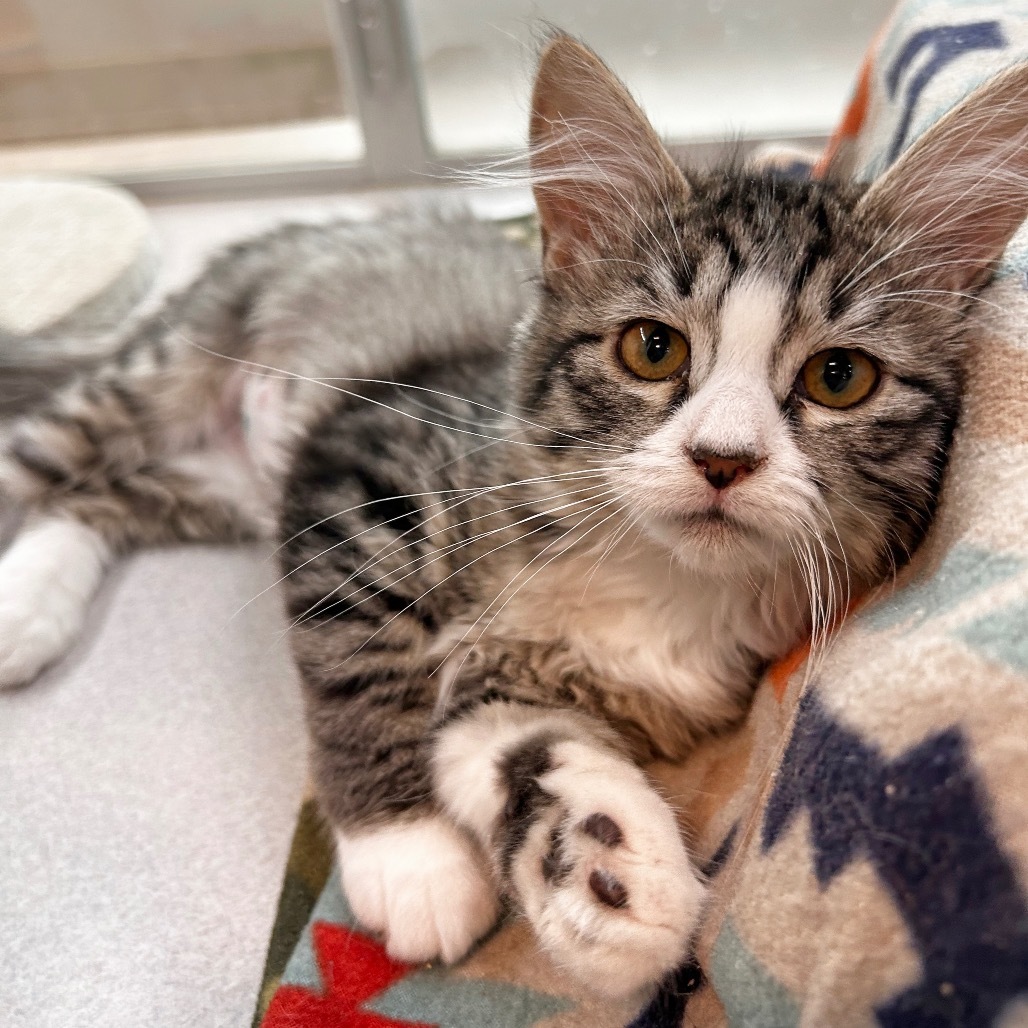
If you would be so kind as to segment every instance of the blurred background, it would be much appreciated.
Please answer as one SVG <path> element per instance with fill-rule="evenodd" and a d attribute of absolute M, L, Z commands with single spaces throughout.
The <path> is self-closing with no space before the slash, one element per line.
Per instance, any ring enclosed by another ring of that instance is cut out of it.
<path fill-rule="evenodd" d="M 817 138 L 827 134 L 845 103 L 859 60 L 892 0 L 631 0 L 371 0 L 89 0 L 5 0 L 0 7 L 0 172 L 74 172 L 99 176 L 160 197 L 200 194 L 221 188 L 335 189 L 406 181 L 484 156 L 507 152 L 524 141 L 529 83 L 540 23 L 548 22 L 580 35 L 624 77 L 664 135 L 687 151 L 732 139 Z"/>

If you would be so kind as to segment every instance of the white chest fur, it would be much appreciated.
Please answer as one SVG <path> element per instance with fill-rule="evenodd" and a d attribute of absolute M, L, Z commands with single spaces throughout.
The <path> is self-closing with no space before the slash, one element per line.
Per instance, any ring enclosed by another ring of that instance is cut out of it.
<path fill-rule="evenodd" d="M 768 659 L 793 646 L 796 628 L 781 624 L 775 612 L 795 607 L 794 596 L 771 595 L 782 583 L 725 580 L 707 577 L 683 568 L 666 553 L 643 543 L 597 558 L 596 554 L 571 555 L 556 561 L 523 587 L 494 624 L 492 631 L 546 643 L 560 643 L 569 648 L 573 658 L 615 687 L 648 690 L 675 705 L 708 707 L 717 701 L 717 692 L 736 692 L 748 684 L 756 655 Z"/>

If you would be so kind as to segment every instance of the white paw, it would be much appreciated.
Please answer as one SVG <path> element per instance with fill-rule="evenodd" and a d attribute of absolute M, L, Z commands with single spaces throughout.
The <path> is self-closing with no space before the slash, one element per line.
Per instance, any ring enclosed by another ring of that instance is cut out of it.
<path fill-rule="evenodd" d="M 477 845 L 445 818 L 435 816 L 352 835 L 336 832 L 343 888 L 355 916 L 365 926 L 383 935 L 388 953 L 397 960 L 414 963 L 440 958 L 447 963 L 460 959 L 495 922 L 499 910 L 496 893 Z"/>
<path fill-rule="evenodd" d="M 89 603 L 101 581 L 109 556 L 108 547 L 96 532 L 81 523 L 66 519 L 53 518 L 30 524 L 18 534 L 0 561 L 0 688 L 21 685 L 33 679 L 43 668 L 63 655 L 81 629 Z"/>
<path fill-rule="evenodd" d="M 510 878 L 544 948 L 561 965 L 594 988 L 613 996 L 625 996 L 655 983 L 683 960 L 698 922 L 705 890 L 691 865 L 672 812 L 637 767 L 587 742 L 563 741 L 550 744 L 550 769 L 536 778 L 539 788 L 552 799 L 536 805 L 537 816 L 511 860 Z"/>

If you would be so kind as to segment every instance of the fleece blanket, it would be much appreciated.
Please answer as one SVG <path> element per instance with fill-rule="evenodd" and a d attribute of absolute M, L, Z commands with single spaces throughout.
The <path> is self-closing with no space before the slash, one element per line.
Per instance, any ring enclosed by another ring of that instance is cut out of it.
<path fill-rule="evenodd" d="M 652 769 L 682 809 L 683 827 L 710 880 L 711 898 L 690 963 L 678 970 L 643 1010 L 592 1001 L 551 967 L 516 919 L 503 924 L 462 965 L 449 969 L 397 965 L 356 926 L 330 874 L 331 860 L 309 807 L 302 818 L 256 1021 L 266 1028 L 427 1025 L 455 1028 L 678 1028 L 682 1026 L 916 1026 L 1028 1026 L 1028 270 L 1028 234 L 1014 239 L 992 286 L 971 367 L 968 394 L 937 521 L 912 563 L 850 615 L 818 661 L 800 651 L 767 673 L 745 722 L 731 735 L 707 742 L 683 766 Z M 1028 58 L 1028 2 L 906 0 L 883 27 L 861 72 L 855 97 L 825 155 L 861 178 L 872 179 L 957 100 L 1002 67 Z"/>

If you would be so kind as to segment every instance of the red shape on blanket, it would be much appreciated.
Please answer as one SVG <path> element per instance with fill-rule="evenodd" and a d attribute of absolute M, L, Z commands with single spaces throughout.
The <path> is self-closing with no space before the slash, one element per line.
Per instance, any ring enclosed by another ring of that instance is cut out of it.
<path fill-rule="evenodd" d="M 260 1028 L 434 1028 L 422 1022 L 398 1021 L 373 1012 L 360 1009 L 361 1005 L 387 989 L 411 971 L 412 966 L 393 961 L 379 944 L 342 926 L 325 922 L 315 922 L 312 927 L 312 941 L 324 988 L 321 995 L 297 985 L 281 985 L 276 991 Z"/>

